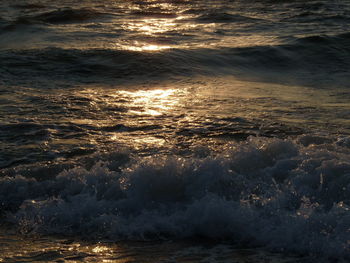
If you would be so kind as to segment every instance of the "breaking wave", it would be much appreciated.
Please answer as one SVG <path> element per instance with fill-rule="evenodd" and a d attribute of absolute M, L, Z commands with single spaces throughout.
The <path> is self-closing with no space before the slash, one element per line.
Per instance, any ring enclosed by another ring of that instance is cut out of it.
<path fill-rule="evenodd" d="M 45 170 L 30 176 L 27 171 L 26 175 L 7 176 L 0 178 L 0 206 L 6 220 L 16 225 L 21 232 L 29 233 L 71 235 L 94 239 L 104 238 L 112 240 L 144 240 L 192 238 L 199 237 L 217 240 L 229 240 L 234 243 L 250 246 L 263 246 L 272 250 L 280 250 L 318 256 L 349 259 L 350 199 L 350 158 L 349 138 L 343 137 L 334 142 L 310 136 L 301 136 L 294 140 L 251 138 L 244 142 L 231 144 L 220 154 L 211 153 L 206 149 L 198 149 L 198 154 L 191 158 L 158 156 L 139 158 L 128 156 L 132 159 L 120 167 L 120 159 L 126 158 L 121 154 L 116 159 L 97 163 L 90 168 L 81 166 L 65 170 L 56 175 L 45 174 Z"/>

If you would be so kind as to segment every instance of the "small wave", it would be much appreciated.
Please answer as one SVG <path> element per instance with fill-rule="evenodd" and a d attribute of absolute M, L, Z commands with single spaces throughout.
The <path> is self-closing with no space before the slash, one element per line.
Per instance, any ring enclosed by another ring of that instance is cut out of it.
<path fill-rule="evenodd" d="M 39 129 L 43 128 L 43 126 L 39 124 L 33 123 L 27 122 L 29 123 L 22 123 L 6 124 L 0 125 L 0 131 L 5 132 L 16 133 L 22 131 L 28 131 L 32 130 Z"/>
<path fill-rule="evenodd" d="M 0 16 L 0 35 L 1 33 L 1 32 L 3 29 L 4 28 L 10 23 L 4 18 Z"/>
<path fill-rule="evenodd" d="M 330 47 L 334 46 L 338 48 L 347 48 L 350 41 L 350 33 L 342 33 L 344 34 L 334 35 L 335 36 L 319 35 L 311 36 L 298 39 L 297 42 L 301 43 L 302 44 L 306 43 L 322 45 L 326 46 L 327 45 L 331 45 Z"/>
<path fill-rule="evenodd" d="M 28 3 L 26 4 L 19 4 L 11 5 L 14 7 L 20 9 L 41 9 L 46 7 L 45 5 L 37 3 Z"/>
<path fill-rule="evenodd" d="M 190 238 L 199 237 L 218 240 L 226 239 L 249 246 L 264 246 L 273 250 L 280 250 L 318 256 L 349 259 L 350 255 L 348 247 L 350 206 L 350 177 L 349 148 L 333 143 L 324 142 L 317 145 L 311 143 L 313 139 L 309 136 L 303 139 L 303 145 L 291 140 L 251 138 L 244 142 L 229 145 L 221 155 L 208 153 L 201 158 L 190 158 L 157 156 L 133 159 L 121 170 L 109 168 L 120 162 L 118 158 L 102 163 L 98 163 L 91 168 L 78 167 L 66 170 L 55 176 L 49 175 L 50 180 L 18 175 L 0 178 L 0 201 L 1 211 L 8 214 L 6 218 L 26 233 L 54 234 L 80 236 L 93 239 L 97 238 L 142 240 L 172 238 Z M 40 178 L 48 178 L 44 173 L 39 173 Z"/>
<path fill-rule="evenodd" d="M 104 14 L 92 9 L 82 8 L 84 9 L 75 9 L 68 8 L 64 9 L 61 9 L 49 12 L 39 13 L 41 14 L 30 16 L 24 16 L 17 19 L 12 25 L 31 24 L 43 23 L 56 24 L 75 23 L 89 21 L 100 17 L 104 15 Z"/>
<path fill-rule="evenodd" d="M 191 7 L 187 9 L 186 8 L 183 12 L 182 10 L 182 14 L 200 15 L 204 13 L 206 10 L 203 8 L 197 8 L 199 7 L 195 8 Z"/>
<path fill-rule="evenodd" d="M 0 125 L 0 135 L 3 140 L 9 142 L 17 142 L 21 144 L 30 141 L 34 141 L 38 143 L 41 141 L 46 140 L 50 137 L 50 130 L 47 126 L 34 123 L 19 123 L 17 124 L 8 124 Z M 5 156 L 5 150 L 4 153 Z M 0 167 L 1 169 L 1 164 Z"/>
<path fill-rule="evenodd" d="M 210 13 L 203 14 L 197 17 L 196 20 L 197 22 L 206 23 L 238 23 L 247 22 L 245 23 L 261 21 L 261 19 L 258 19 L 250 17 L 237 14 L 232 14 L 224 12 L 208 12 Z"/>
<path fill-rule="evenodd" d="M 177 75 L 181 74 L 185 75 L 191 73 L 188 69 L 189 62 L 186 58 L 184 53 L 180 51 L 168 51 L 153 53 L 138 52 L 123 50 L 108 50 L 97 49 L 87 50 L 48 48 L 44 49 L 13 51 L 6 51 L 0 52 L 0 57 L 6 70 L 6 74 L 9 74 L 26 76 L 30 79 L 37 78 L 43 80 L 49 78 L 51 79 L 56 78 L 61 79 L 64 75 L 66 80 L 85 82 L 95 81 L 104 83 L 114 79 L 127 79 L 135 76 L 160 77 L 165 77 L 169 74 Z"/>
<path fill-rule="evenodd" d="M 136 11 L 132 13 L 133 15 L 145 17 L 158 18 L 176 18 L 178 15 L 174 13 L 168 12 L 163 12 L 145 11 Z"/>
<path fill-rule="evenodd" d="M 103 127 L 101 130 L 109 132 L 117 131 L 120 132 L 126 132 L 141 131 L 145 131 L 157 129 L 161 129 L 161 126 L 157 125 L 150 125 L 132 126 L 127 126 L 122 124 L 118 124 L 116 125 Z"/>
<path fill-rule="evenodd" d="M 313 23 L 317 22 L 322 23 L 348 23 L 350 19 L 350 17 L 346 15 L 336 14 L 325 15 L 321 13 L 306 11 L 308 12 L 303 12 L 294 16 L 286 18 L 285 21 L 292 21 L 302 23 L 308 22 L 309 23 Z"/>

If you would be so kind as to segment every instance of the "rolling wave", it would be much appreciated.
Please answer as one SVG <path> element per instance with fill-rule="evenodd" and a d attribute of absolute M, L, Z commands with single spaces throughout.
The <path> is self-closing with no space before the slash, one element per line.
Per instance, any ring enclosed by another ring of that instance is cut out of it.
<path fill-rule="evenodd" d="M 331 80 L 343 83 L 349 77 L 346 69 L 350 67 L 350 35 L 348 33 L 332 36 L 321 35 L 296 39 L 287 44 L 272 46 L 260 46 L 241 48 L 197 49 L 171 49 L 158 52 L 139 52 L 124 50 L 98 49 L 89 49 L 85 50 L 52 48 L 25 50 L 6 50 L 0 52 L 0 58 L 4 67 L 1 70 L 5 76 L 23 75 L 30 79 L 34 77 L 51 78 L 60 78 L 64 75 L 67 80 L 73 80 L 77 78 L 81 81 L 103 82 L 115 79 L 139 77 L 160 77 L 201 75 L 229 74 L 244 75 L 248 77 L 270 78 L 269 74 L 275 75 L 287 74 L 284 79 L 302 79 L 305 74 L 312 79 L 321 79 L 325 76 L 336 76 Z M 297 76 L 299 72 L 303 72 L 301 76 Z"/>
<path fill-rule="evenodd" d="M 20 74 L 29 78 L 37 77 L 44 79 L 48 77 L 61 79 L 63 75 L 67 79 L 73 80 L 77 78 L 78 81 L 103 81 L 138 76 L 159 77 L 167 74 L 185 74 L 188 63 L 184 55 L 170 51 L 166 53 L 145 53 L 122 50 L 87 50 L 48 48 L 37 50 L 11 51 L 1 52 L 0 56 L 3 62 L 5 72 L 4 75 L 15 75 Z M 172 66 L 174 62 L 178 64 L 174 67 Z"/>

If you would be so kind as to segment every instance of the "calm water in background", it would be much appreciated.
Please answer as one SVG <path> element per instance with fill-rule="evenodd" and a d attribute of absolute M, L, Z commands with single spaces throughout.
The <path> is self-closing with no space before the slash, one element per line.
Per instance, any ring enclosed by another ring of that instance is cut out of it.
<path fill-rule="evenodd" d="M 0 234 L 0 261 L 9 262 L 102 262 L 200 262 L 233 262 L 272 260 L 289 262 L 313 260 L 348 260 L 350 241 L 350 19 L 350 1 L 219 1 L 161 0 L 157 1 L 95 0 L 88 1 L 2 0 L 0 6 L 0 199 L 2 230 Z"/>

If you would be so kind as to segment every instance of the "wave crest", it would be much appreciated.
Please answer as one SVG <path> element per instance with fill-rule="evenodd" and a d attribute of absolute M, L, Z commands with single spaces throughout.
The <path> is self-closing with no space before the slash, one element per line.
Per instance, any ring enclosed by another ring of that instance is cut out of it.
<path fill-rule="evenodd" d="M 318 86 L 334 84 L 346 85 L 349 74 L 345 69 L 350 66 L 349 33 L 333 36 L 316 36 L 296 39 L 288 44 L 273 46 L 260 46 L 240 48 L 200 49 L 171 49 L 158 52 L 140 52 L 124 50 L 98 49 L 90 49 L 86 50 L 53 48 L 26 50 L 8 50 L 0 52 L 0 57 L 6 70 L 2 71 L 5 80 L 13 75 L 22 75 L 30 79 L 38 77 L 42 79 L 51 78 L 62 79 L 63 74 L 67 80 L 83 82 L 109 82 L 116 79 L 128 79 L 138 77 L 156 78 L 167 79 L 178 76 L 209 75 L 217 75 L 228 74 L 250 80 L 273 81 L 283 80 L 283 82 L 299 83 L 303 85 L 314 85 L 315 81 Z"/>

